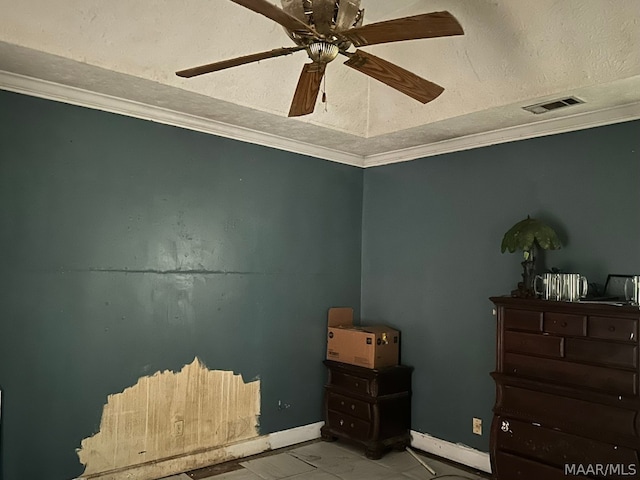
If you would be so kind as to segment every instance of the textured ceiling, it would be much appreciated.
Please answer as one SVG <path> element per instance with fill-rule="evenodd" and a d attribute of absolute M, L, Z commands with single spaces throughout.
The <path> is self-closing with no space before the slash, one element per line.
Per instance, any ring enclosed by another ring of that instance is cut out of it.
<path fill-rule="evenodd" d="M 0 70 L 145 104 L 344 153 L 368 157 L 474 135 L 630 105 L 640 117 L 640 41 L 640 2 L 636 0 L 451 0 L 361 0 L 366 13 L 364 24 L 427 12 L 449 10 L 466 30 L 464 36 L 419 40 L 362 48 L 445 87 L 445 92 L 430 104 L 421 104 L 345 66 L 339 58 L 328 66 L 326 78 L 327 105 L 319 102 L 313 115 L 297 118 L 286 118 L 302 65 L 307 61 L 305 51 L 190 79 L 176 77 L 175 70 L 293 44 L 281 27 L 268 19 L 226 0 L 62 0 L 55 2 L 42 0 L 0 1 Z M 541 115 L 533 115 L 520 107 L 566 95 L 577 95 L 586 103 Z"/>

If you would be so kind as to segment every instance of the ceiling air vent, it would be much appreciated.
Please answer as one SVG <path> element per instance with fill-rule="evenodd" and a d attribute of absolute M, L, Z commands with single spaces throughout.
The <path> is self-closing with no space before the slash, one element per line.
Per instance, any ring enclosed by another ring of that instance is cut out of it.
<path fill-rule="evenodd" d="M 535 114 L 539 114 L 544 113 L 561 108 L 567 107 L 578 104 L 584 103 L 584 101 L 575 97 L 568 97 L 529 106 L 523 107 L 523 109 Z"/>

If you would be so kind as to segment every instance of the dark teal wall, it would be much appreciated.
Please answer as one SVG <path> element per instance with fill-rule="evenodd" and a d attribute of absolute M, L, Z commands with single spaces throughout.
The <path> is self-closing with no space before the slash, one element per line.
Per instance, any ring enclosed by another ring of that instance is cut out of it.
<path fill-rule="evenodd" d="M 546 253 L 546 265 L 585 274 L 591 282 L 604 283 L 607 273 L 640 273 L 640 121 L 449 154 L 365 170 L 364 185 L 362 292 L 362 318 L 368 322 L 387 322 L 402 330 L 402 362 L 415 366 L 414 383 L 413 429 L 453 442 L 460 442 L 488 452 L 488 433 L 495 390 L 488 373 L 495 367 L 495 321 L 488 296 L 508 294 L 516 285 L 522 269 L 519 254 L 499 253 L 503 233 L 527 215 L 544 219 L 556 228 L 565 244 L 565 249 Z M 474 415 L 484 420 L 484 434 L 481 438 L 470 433 Z"/>
<path fill-rule="evenodd" d="M 360 306 L 362 169 L 138 120 L 0 91 L 0 288 L 2 316 L 0 323 L 0 388 L 2 392 L 1 462 L 4 480 L 23 478 L 69 479 L 83 472 L 75 452 L 82 439 L 97 432 L 106 397 L 161 369 L 177 370 L 198 356 L 209 368 L 236 371 L 247 381 L 260 377 L 262 393 L 261 434 L 320 421 L 327 308 L 336 305 Z M 291 407 L 279 410 L 278 401 Z"/>
<path fill-rule="evenodd" d="M 3 480 L 22 478 L 70 479 L 83 471 L 75 453 L 82 439 L 96 433 L 105 399 L 157 370 L 178 369 L 198 356 L 212 369 L 231 370 L 262 381 L 262 434 L 320 421 L 326 311 L 332 305 L 355 305 L 365 321 L 390 323 L 403 331 L 402 362 L 415 366 L 413 429 L 486 451 L 494 392 L 488 373 L 494 366 L 494 321 L 488 296 L 508 293 L 519 279 L 519 256 L 499 253 L 503 232 L 528 214 L 548 220 L 560 233 L 566 249 L 547 253 L 547 265 L 578 271 L 603 284 L 607 273 L 640 272 L 639 121 L 479 149 L 365 170 L 124 117 L 0 91 L 0 299 L 0 387 L 3 392 L 0 434 Z M 470 434 L 472 416 L 484 418 L 486 434 L 481 438 Z M 278 400 L 292 407 L 278 410 Z"/>

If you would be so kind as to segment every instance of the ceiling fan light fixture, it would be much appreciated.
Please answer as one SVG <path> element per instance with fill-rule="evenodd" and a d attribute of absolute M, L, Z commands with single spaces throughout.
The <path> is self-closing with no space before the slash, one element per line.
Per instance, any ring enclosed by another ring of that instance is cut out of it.
<path fill-rule="evenodd" d="M 308 54 L 311 59 L 315 62 L 320 63 L 328 63 L 334 60 L 337 56 L 339 52 L 338 46 L 334 44 L 326 42 L 314 42 L 307 47 Z"/>
<path fill-rule="evenodd" d="M 305 115 L 313 112 L 328 63 L 332 61 L 341 53 L 349 58 L 344 65 L 364 74 L 422 103 L 433 102 L 445 89 L 395 64 L 358 49 L 352 53 L 348 51 L 351 46 L 359 47 L 411 40 L 463 35 L 464 31 L 456 18 L 447 11 L 432 12 L 362 25 L 364 10 L 360 8 L 361 0 L 281 0 L 282 8 L 277 7 L 272 0 L 230 0 L 235 3 L 268 18 L 283 27 L 296 46 L 279 48 L 198 66 L 176 72 L 178 76 L 188 78 L 272 58 L 288 55 L 303 50 L 307 51 L 312 63 L 305 63 L 301 72 L 289 113 L 289 117 Z"/>

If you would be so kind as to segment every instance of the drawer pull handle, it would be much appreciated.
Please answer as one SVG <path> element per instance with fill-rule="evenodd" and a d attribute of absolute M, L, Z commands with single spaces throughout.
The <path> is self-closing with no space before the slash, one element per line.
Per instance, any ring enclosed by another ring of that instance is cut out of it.
<path fill-rule="evenodd" d="M 614 332 L 615 331 L 615 327 L 613 326 L 609 326 L 608 330 L 611 332 Z"/>
<path fill-rule="evenodd" d="M 340 426 L 343 426 L 344 425 L 344 421 L 342 418 L 339 422 Z"/>
<path fill-rule="evenodd" d="M 355 404 L 352 404 L 351 407 L 352 410 L 355 410 Z"/>
<path fill-rule="evenodd" d="M 351 428 L 354 428 L 355 427 L 354 423 L 352 423 L 350 424 Z"/>
<path fill-rule="evenodd" d="M 566 321 L 563 321 L 561 324 L 562 327 L 567 327 L 567 325 L 568 325 Z"/>
<path fill-rule="evenodd" d="M 359 383 L 357 381 L 355 384 L 355 387 L 359 387 Z"/>
<path fill-rule="evenodd" d="M 344 404 L 344 401 L 339 402 L 341 403 L 341 406 L 344 406 L 345 402 Z"/>
<path fill-rule="evenodd" d="M 509 427 L 510 425 L 508 421 L 502 421 L 501 429 L 503 432 L 507 432 L 509 431 Z"/>

